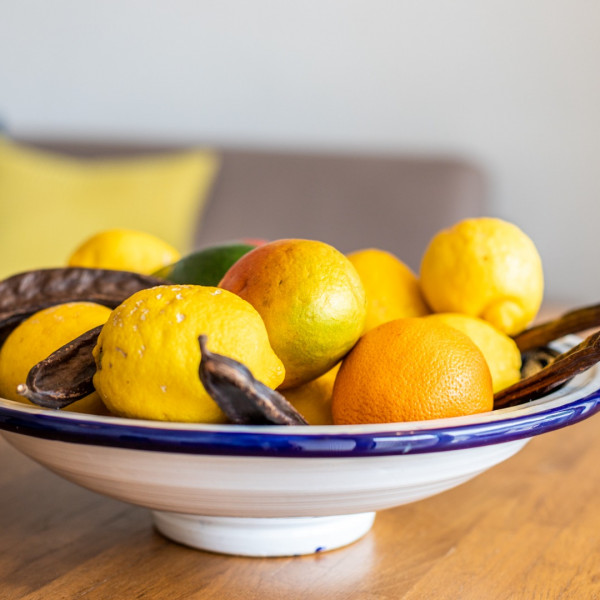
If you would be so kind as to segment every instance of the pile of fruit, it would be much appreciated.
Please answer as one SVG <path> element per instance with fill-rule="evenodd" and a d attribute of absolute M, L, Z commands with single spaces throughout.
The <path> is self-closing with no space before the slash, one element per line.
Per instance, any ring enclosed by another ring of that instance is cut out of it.
<path fill-rule="evenodd" d="M 395 422 L 458 416 L 493 410 L 495 394 L 521 380 L 521 351 L 513 339 L 535 319 L 543 297 L 542 263 L 533 243 L 517 226 L 497 218 L 468 219 L 435 235 L 424 252 L 419 277 L 390 252 L 371 248 L 345 255 L 324 242 L 298 239 L 270 241 L 248 240 L 206 248 L 185 256 L 150 234 L 125 230 L 107 230 L 85 241 L 71 256 L 66 267 L 17 274 L 0 283 L 0 395 L 9 399 L 74 410 L 136 418 L 205 423 L 246 422 L 236 414 L 259 411 L 267 422 L 306 422 L 312 425 Z"/>

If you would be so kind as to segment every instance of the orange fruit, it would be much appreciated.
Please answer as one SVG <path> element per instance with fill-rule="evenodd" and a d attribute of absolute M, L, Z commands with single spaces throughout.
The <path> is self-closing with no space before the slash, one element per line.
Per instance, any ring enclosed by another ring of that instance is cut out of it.
<path fill-rule="evenodd" d="M 522 361 L 520 351 L 514 339 L 501 332 L 488 322 L 478 318 L 458 313 L 438 313 L 427 316 L 427 319 L 440 321 L 468 335 L 482 352 L 489 366 L 492 379 L 494 393 L 515 383 L 521 379 L 521 367 Z"/>
<path fill-rule="evenodd" d="M 359 276 L 352 264 L 342 253 L 324 242 L 298 239 L 285 239 L 271 242 L 256 248 L 243 256 L 227 271 L 219 286 L 240 296 L 254 307 L 264 320 L 272 348 L 284 364 L 286 376 L 281 388 L 294 387 L 316 378 L 332 368 L 355 345 L 363 330 L 366 309 L 365 292 Z"/>
<path fill-rule="evenodd" d="M 367 304 L 367 311 L 364 332 L 368 331 L 385 322 L 400 318 L 425 316 L 430 313 L 422 294 L 419 281 L 411 269 L 395 256 L 389 252 L 377 249 L 365 249 L 348 254 L 347 257 L 357 270 L 365 289 Z"/>
<path fill-rule="evenodd" d="M 445 324 L 423 318 L 409 318 L 388 322 L 365 334 L 343 361 L 334 386 L 332 404 L 334 424 L 356 424 L 413 421 L 460 416 L 493 410 L 493 397 L 491 375 L 484 356 L 468 336 Z"/>

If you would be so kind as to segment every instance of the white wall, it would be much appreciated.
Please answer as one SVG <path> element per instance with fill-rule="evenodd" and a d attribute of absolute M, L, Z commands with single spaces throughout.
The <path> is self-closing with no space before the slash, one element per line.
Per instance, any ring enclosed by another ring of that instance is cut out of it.
<path fill-rule="evenodd" d="M 543 255 L 549 297 L 575 303 L 600 301 L 597 234 L 600 212 L 600 5 L 596 0 L 251 0 L 103 0 L 0 0 L 0 116 L 14 133 L 198 141 L 226 144 L 393 151 L 455 152 L 480 163 L 487 170 L 492 186 L 489 213 L 515 221 L 531 235 Z"/>

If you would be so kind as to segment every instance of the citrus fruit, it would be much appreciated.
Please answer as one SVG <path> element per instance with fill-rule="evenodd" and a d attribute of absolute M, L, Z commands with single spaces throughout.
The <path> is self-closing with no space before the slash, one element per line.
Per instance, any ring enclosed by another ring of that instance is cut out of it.
<path fill-rule="evenodd" d="M 489 323 L 481 319 L 457 313 L 436 313 L 426 318 L 446 324 L 463 332 L 475 343 L 484 355 L 491 372 L 494 393 L 520 380 L 521 376 L 521 353 L 514 340 L 494 327 Z"/>
<path fill-rule="evenodd" d="M 435 312 L 457 312 L 482 318 L 509 335 L 514 335 L 524 329 L 534 318 L 541 304 L 544 286 L 541 260 L 533 241 L 515 225 L 496 218 L 477 218 L 462 221 L 451 228 L 440 232 L 433 237 L 424 254 L 421 266 L 421 284 L 427 302 Z"/>
<path fill-rule="evenodd" d="M 213 286 L 217 286 L 229 268 L 242 256 L 254 248 L 259 244 L 239 243 L 231 243 L 208 247 L 197 251 L 183 257 L 176 262 L 160 269 L 153 274 L 173 283 L 191 284 Z"/>
<path fill-rule="evenodd" d="M 313 380 L 296 387 L 286 389 L 281 392 L 284 396 L 304 418 L 308 421 L 309 425 L 329 425 L 333 424 L 333 419 L 331 409 L 331 404 L 333 388 L 336 376 L 342 363 L 340 362 L 324 374 Z"/>
<path fill-rule="evenodd" d="M 354 424 L 411 421 L 459 416 L 492 410 L 493 396 L 490 372 L 482 353 L 466 335 L 450 326 L 423 318 L 406 318 L 385 323 L 365 334 L 343 361 L 334 385 L 332 404 L 333 419 L 336 424 Z"/>
<path fill-rule="evenodd" d="M 29 372 L 32 367 L 66 344 L 85 332 L 106 322 L 111 312 L 109 308 L 94 303 L 84 302 L 73 302 L 54 306 L 35 313 L 16 327 L 7 338 L 0 350 L 0 395 L 6 398 L 32 404 L 28 400 L 16 393 L 17 384 L 25 383 Z M 63 409 L 79 412 L 106 412 L 98 395 L 93 393 Z"/>
<path fill-rule="evenodd" d="M 85 240 L 72 254 L 67 261 L 69 266 L 110 269 L 131 271 L 149 275 L 162 267 L 170 264 L 179 259 L 180 255 L 176 249 L 159 238 L 146 232 L 124 229 L 112 229 L 100 232 Z"/>
<path fill-rule="evenodd" d="M 430 311 L 424 300 L 418 279 L 411 269 L 391 253 L 377 249 L 365 249 L 347 255 L 359 274 L 365 289 L 367 305 L 365 325 L 365 332 L 385 322 L 406 317 L 415 317 L 427 315 Z"/>
<path fill-rule="evenodd" d="M 198 422 L 224 422 L 226 417 L 205 390 L 199 378 L 200 351 L 198 339 L 200 334 L 207 334 L 209 350 L 244 363 L 256 378 L 269 387 L 277 387 L 285 377 L 283 365 L 271 348 L 263 321 L 255 309 L 247 302 L 232 293 L 214 287 L 186 285 L 165 285 L 143 290 L 132 295 L 114 310 L 110 318 L 103 328 L 94 351 L 97 369 L 93 379 L 95 387 L 110 411 L 120 416 L 171 421 Z"/>
<path fill-rule="evenodd" d="M 273 349 L 285 366 L 286 376 L 282 388 L 294 387 L 317 377 L 329 370 L 353 347 L 363 330 L 365 315 L 365 292 L 359 276 L 352 264 L 342 253 L 324 242 L 308 240 L 287 239 L 274 241 L 258 247 L 242 257 L 228 270 L 219 286 L 240 296 L 252 304 L 261 315 L 265 323 Z"/>

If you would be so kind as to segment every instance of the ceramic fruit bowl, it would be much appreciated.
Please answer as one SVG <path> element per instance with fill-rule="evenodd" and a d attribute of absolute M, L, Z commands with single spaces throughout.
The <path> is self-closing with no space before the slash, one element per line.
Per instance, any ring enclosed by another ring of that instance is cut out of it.
<path fill-rule="evenodd" d="M 600 368 L 596 365 L 551 394 L 524 405 L 466 417 L 406 423 L 357 426 L 257 426 L 182 424 L 87 415 L 40 408 L 0 399 L 0 430 L 14 447 L 62 477 L 94 491 L 152 510 L 155 527 L 172 540 L 200 549 L 229 554 L 256 556 L 276 556 L 306 554 L 343 546 L 363 536 L 371 527 L 376 511 L 423 499 L 460 484 L 517 453 L 533 436 L 574 424 L 594 414 L 600 407 Z"/>

